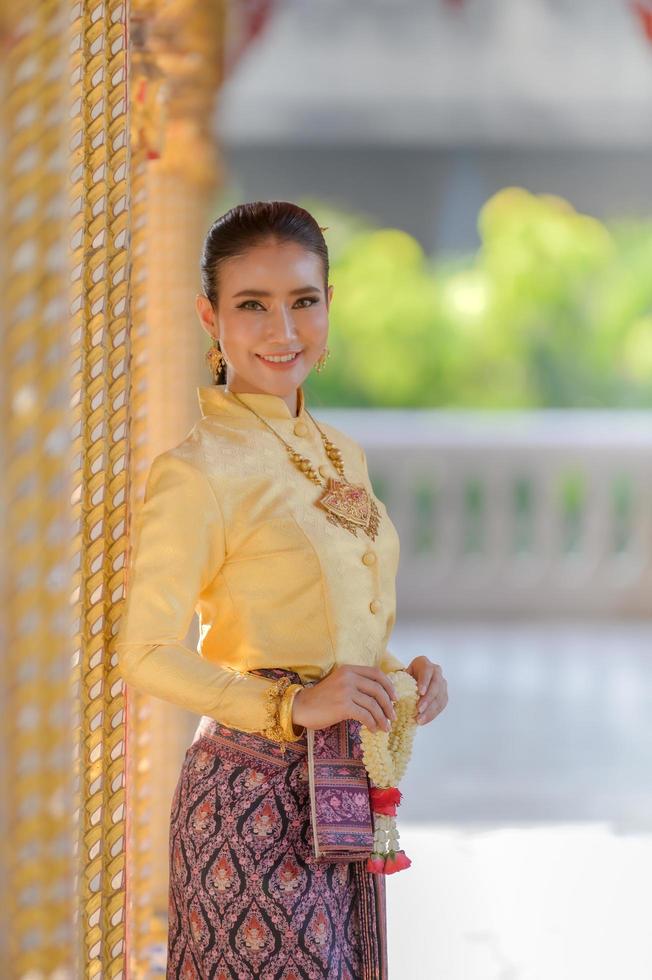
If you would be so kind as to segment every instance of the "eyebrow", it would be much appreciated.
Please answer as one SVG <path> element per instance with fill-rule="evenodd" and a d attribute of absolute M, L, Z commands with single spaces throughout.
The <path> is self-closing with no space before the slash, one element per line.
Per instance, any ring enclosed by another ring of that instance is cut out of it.
<path fill-rule="evenodd" d="M 266 297 L 273 295 L 268 291 L 256 289 L 244 289 L 232 295 L 235 298 L 244 295 L 248 295 Z M 319 292 L 319 287 L 310 285 L 306 285 L 290 291 L 290 296 L 309 291 L 314 291 Z"/>

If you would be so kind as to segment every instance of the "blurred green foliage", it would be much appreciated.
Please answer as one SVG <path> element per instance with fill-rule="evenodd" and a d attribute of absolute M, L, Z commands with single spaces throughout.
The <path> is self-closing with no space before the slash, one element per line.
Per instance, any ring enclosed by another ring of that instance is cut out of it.
<path fill-rule="evenodd" d="M 399 229 L 375 227 L 368 217 L 340 213 L 318 201 L 301 201 L 326 229 L 334 288 L 329 337 L 331 355 L 321 375 L 311 372 L 305 388 L 316 405 L 429 406 L 504 408 L 551 407 L 647 407 L 652 405 L 652 223 L 621 222 L 608 225 L 576 211 L 566 200 L 549 195 L 538 195 L 510 186 L 487 200 L 478 217 L 481 248 L 467 256 L 429 258 L 415 239 Z"/>

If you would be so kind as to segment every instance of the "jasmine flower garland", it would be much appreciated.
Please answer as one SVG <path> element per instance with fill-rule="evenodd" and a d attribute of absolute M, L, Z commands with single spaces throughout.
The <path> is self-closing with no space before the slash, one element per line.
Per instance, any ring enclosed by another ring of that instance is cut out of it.
<path fill-rule="evenodd" d="M 418 694 L 416 680 L 403 669 L 387 673 L 398 696 L 394 705 L 396 716 L 389 731 L 370 731 L 364 724 L 359 728 L 364 763 L 371 782 L 371 797 L 374 825 L 374 842 L 373 851 L 367 862 L 367 870 L 376 873 L 390 874 L 411 866 L 411 861 L 398 846 L 399 835 L 396 823 L 396 808 L 402 797 L 397 785 L 404 774 L 412 752 L 413 741 L 417 726 L 416 717 L 416 706 Z"/>

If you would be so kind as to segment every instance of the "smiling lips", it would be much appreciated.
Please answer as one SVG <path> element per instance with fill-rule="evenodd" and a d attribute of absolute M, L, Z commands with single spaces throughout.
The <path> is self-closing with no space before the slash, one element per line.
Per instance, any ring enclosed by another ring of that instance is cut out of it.
<path fill-rule="evenodd" d="M 301 351 L 297 351 L 293 352 L 289 352 L 283 355 L 272 355 L 268 356 L 259 354 L 255 355 L 267 364 L 282 366 L 292 364 L 298 357 Z"/>

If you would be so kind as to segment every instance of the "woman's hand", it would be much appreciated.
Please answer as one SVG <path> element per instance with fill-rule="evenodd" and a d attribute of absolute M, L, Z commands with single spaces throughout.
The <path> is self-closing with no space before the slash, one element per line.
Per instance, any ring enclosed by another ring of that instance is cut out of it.
<path fill-rule="evenodd" d="M 292 720 L 297 727 L 302 726 L 312 729 L 327 727 L 349 718 L 358 720 L 371 731 L 388 730 L 396 716 L 392 703 L 397 699 L 396 691 L 387 675 L 378 667 L 341 664 L 331 670 L 327 676 L 317 683 L 297 692 L 292 702 Z"/>
<path fill-rule="evenodd" d="M 432 663 L 426 656 L 422 655 L 414 658 L 406 670 L 417 682 L 418 693 L 421 695 L 417 703 L 417 722 L 422 725 L 432 721 L 448 704 L 447 685 L 440 665 Z"/>

